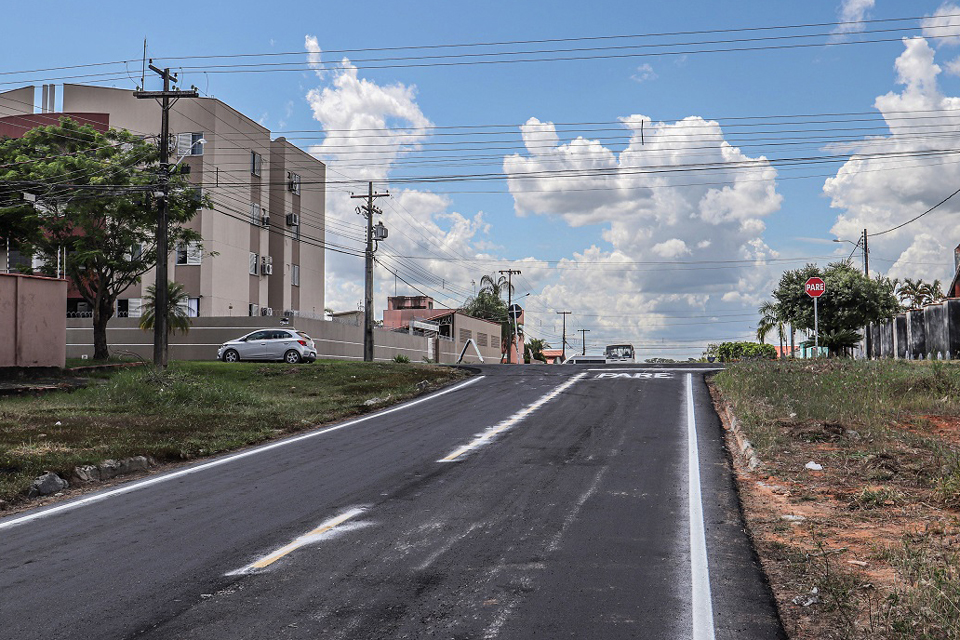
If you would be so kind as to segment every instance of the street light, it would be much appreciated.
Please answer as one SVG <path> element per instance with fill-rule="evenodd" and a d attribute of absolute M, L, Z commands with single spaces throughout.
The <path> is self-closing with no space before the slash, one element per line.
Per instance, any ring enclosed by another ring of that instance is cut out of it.
<path fill-rule="evenodd" d="M 860 247 L 862 251 L 863 267 L 864 275 L 869 279 L 869 262 L 868 239 L 868 232 L 865 228 L 860 238 L 855 242 L 844 239 L 834 239 L 833 241 L 838 243 L 845 242 L 854 245 L 855 248 Z M 865 327 L 864 336 L 864 345 L 867 359 L 870 359 L 870 355 L 872 350 L 872 338 L 869 324 Z"/>

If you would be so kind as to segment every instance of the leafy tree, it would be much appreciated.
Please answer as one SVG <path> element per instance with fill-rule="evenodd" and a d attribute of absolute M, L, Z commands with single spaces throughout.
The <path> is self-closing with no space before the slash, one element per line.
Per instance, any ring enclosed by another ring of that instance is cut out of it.
<path fill-rule="evenodd" d="M 543 354 L 543 350 L 551 346 L 541 338 L 532 338 L 525 342 L 525 360 L 531 360 L 535 359 L 546 363 L 546 358 Z"/>
<path fill-rule="evenodd" d="M 810 277 L 819 276 L 825 281 L 826 289 L 818 301 L 820 345 L 828 348 L 831 355 L 841 354 L 856 344 L 860 338 L 858 331 L 867 324 L 889 318 L 899 312 L 900 306 L 894 293 L 894 282 L 882 276 L 871 279 L 844 261 L 828 265 L 825 270 L 812 263 L 802 268 L 785 272 L 773 294 L 776 305 L 780 310 L 784 319 L 798 329 L 814 331 L 814 311 L 812 299 L 805 293 L 805 283 Z"/>
<path fill-rule="evenodd" d="M 186 306 L 189 298 L 189 294 L 181 283 L 167 281 L 167 331 L 168 335 L 179 331 L 184 334 L 188 333 L 191 326 L 191 321 L 188 315 Z M 142 308 L 142 313 L 139 328 L 146 331 L 154 329 L 156 309 L 156 285 L 148 285 Z"/>
<path fill-rule="evenodd" d="M 507 318 L 507 305 L 501 298 L 488 291 L 481 289 L 477 296 L 468 300 L 461 310 L 467 315 L 499 323 L 505 322 Z"/>
<path fill-rule="evenodd" d="M 155 197 L 159 151 L 156 145 L 128 132 L 111 129 L 103 133 L 65 117 L 55 126 L 37 127 L 19 139 L 0 140 L 0 232 L 15 238 L 21 252 L 46 259 L 45 272 L 52 273 L 58 251 L 66 250 L 66 275 L 93 310 L 94 359 L 105 359 L 109 355 L 106 337 L 107 322 L 113 315 L 117 298 L 157 262 L 155 238 L 157 211 Z M 207 201 L 180 174 L 170 175 L 169 221 L 169 246 L 200 239 L 199 233 L 183 227 Z"/>

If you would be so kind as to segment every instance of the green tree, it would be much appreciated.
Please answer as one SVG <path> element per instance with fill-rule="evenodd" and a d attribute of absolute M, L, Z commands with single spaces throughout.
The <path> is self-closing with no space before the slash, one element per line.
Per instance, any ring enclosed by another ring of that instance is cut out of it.
<path fill-rule="evenodd" d="M 501 300 L 504 293 L 512 295 L 514 289 L 508 278 L 501 274 L 493 274 L 483 275 L 480 280 L 480 293 L 488 293 Z"/>
<path fill-rule="evenodd" d="M 546 363 L 546 358 L 543 354 L 544 349 L 550 348 L 550 344 L 539 338 L 531 338 L 525 342 L 525 359 L 530 360 L 538 360 Z"/>
<path fill-rule="evenodd" d="M 187 311 L 187 303 L 190 296 L 182 284 L 168 280 L 167 295 L 168 304 L 167 309 L 167 334 L 169 335 L 179 331 L 184 334 L 188 333 L 191 326 L 191 321 Z M 142 308 L 142 313 L 139 325 L 140 329 L 147 331 L 154 329 L 156 309 L 156 285 L 148 285 Z"/>
<path fill-rule="evenodd" d="M 780 353 L 783 353 L 786 340 L 786 325 L 788 322 L 784 317 L 782 311 L 776 303 L 768 301 L 761 305 L 758 311 L 761 315 L 758 325 L 756 335 L 759 342 L 764 345 L 766 336 L 772 329 L 776 328 L 778 337 L 780 342 Z"/>
<path fill-rule="evenodd" d="M 844 261 L 830 264 L 824 269 L 810 263 L 803 268 L 784 272 L 777 288 L 773 294 L 775 303 L 780 310 L 784 319 L 798 329 L 814 331 L 814 314 L 813 301 L 805 292 L 805 283 L 810 277 L 819 276 L 825 281 L 826 289 L 818 301 L 820 345 L 827 348 L 832 355 L 843 354 L 860 340 L 859 332 L 865 325 L 892 317 L 901 310 L 894 292 L 894 282 L 883 276 L 871 279 Z"/>
<path fill-rule="evenodd" d="M 45 272 L 52 273 L 59 250 L 66 250 L 66 275 L 93 310 L 94 359 L 106 359 L 109 355 L 106 334 L 107 323 L 113 315 L 117 298 L 156 264 L 156 190 L 159 151 L 156 145 L 128 132 L 111 129 L 102 133 L 65 117 L 55 126 L 37 127 L 19 139 L 0 140 L 0 230 L 16 238 L 20 251 L 46 260 Z M 183 226 L 202 206 L 210 204 L 180 174 L 170 175 L 169 221 L 169 246 L 201 240 L 198 233 Z"/>
<path fill-rule="evenodd" d="M 898 284 L 896 294 L 902 304 L 908 309 L 919 309 L 926 305 L 940 301 L 944 298 L 941 282 L 937 279 L 930 283 L 926 283 L 921 279 L 915 279 L 906 278 L 903 282 Z"/>

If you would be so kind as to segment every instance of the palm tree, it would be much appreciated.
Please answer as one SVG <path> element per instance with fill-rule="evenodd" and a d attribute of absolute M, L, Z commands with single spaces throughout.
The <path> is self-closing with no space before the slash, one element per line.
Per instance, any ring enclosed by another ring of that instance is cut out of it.
<path fill-rule="evenodd" d="M 538 360 L 545 361 L 545 357 L 543 355 L 543 350 L 551 347 L 545 340 L 538 338 L 532 338 L 525 342 L 525 349 L 529 351 L 530 358 Z"/>
<path fill-rule="evenodd" d="M 187 312 L 187 304 L 189 296 L 182 284 L 172 281 L 167 281 L 167 331 L 168 335 L 178 331 L 186 335 L 192 324 Z M 139 326 L 143 331 L 153 330 L 155 318 L 156 292 L 155 285 L 150 285 L 147 289 L 143 304 L 141 308 L 142 314 Z"/>
<path fill-rule="evenodd" d="M 510 296 L 513 292 L 513 287 L 508 278 L 501 274 L 491 274 L 487 275 L 483 275 L 480 280 L 480 293 L 486 292 L 498 298 L 502 297 L 503 292 L 507 291 Z"/>
<path fill-rule="evenodd" d="M 769 301 L 762 304 L 758 310 L 761 316 L 758 323 L 756 335 L 759 342 L 764 345 L 767 333 L 776 327 L 780 344 L 780 355 L 782 356 L 786 339 L 785 321 L 781 310 L 778 304 Z"/>
<path fill-rule="evenodd" d="M 897 296 L 901 303 L 909 309 L 918 309 L 923 306 L 923 302 L 925 295 L 923 290 L 924 285 L 921 279 L 915 279 L 906 278 L 899 286 L 897 292 Z"/>

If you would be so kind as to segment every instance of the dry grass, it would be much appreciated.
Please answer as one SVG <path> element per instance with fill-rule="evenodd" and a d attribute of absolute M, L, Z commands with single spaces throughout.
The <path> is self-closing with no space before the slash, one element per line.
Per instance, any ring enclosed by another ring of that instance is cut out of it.
<path fill-rule="evenodd" d="M 960 367 L 943 363 L 799 361 L 742 364 L 729 368 L 714 379 L 724 401 L 731 403 L 747 437 L 754 443 L 763 465 L 754 473 L 739 465 L 741 495 L 751 532 L 772 584 L 788 632 L 792 638 L 869 638 L 960 639 L 960 469 Z M 811 471 L 804 466 L 811 460 L 823 465 L 822 471 Z M 812 589 L 817 588 L 816 602 L 807 602 Z"/>

